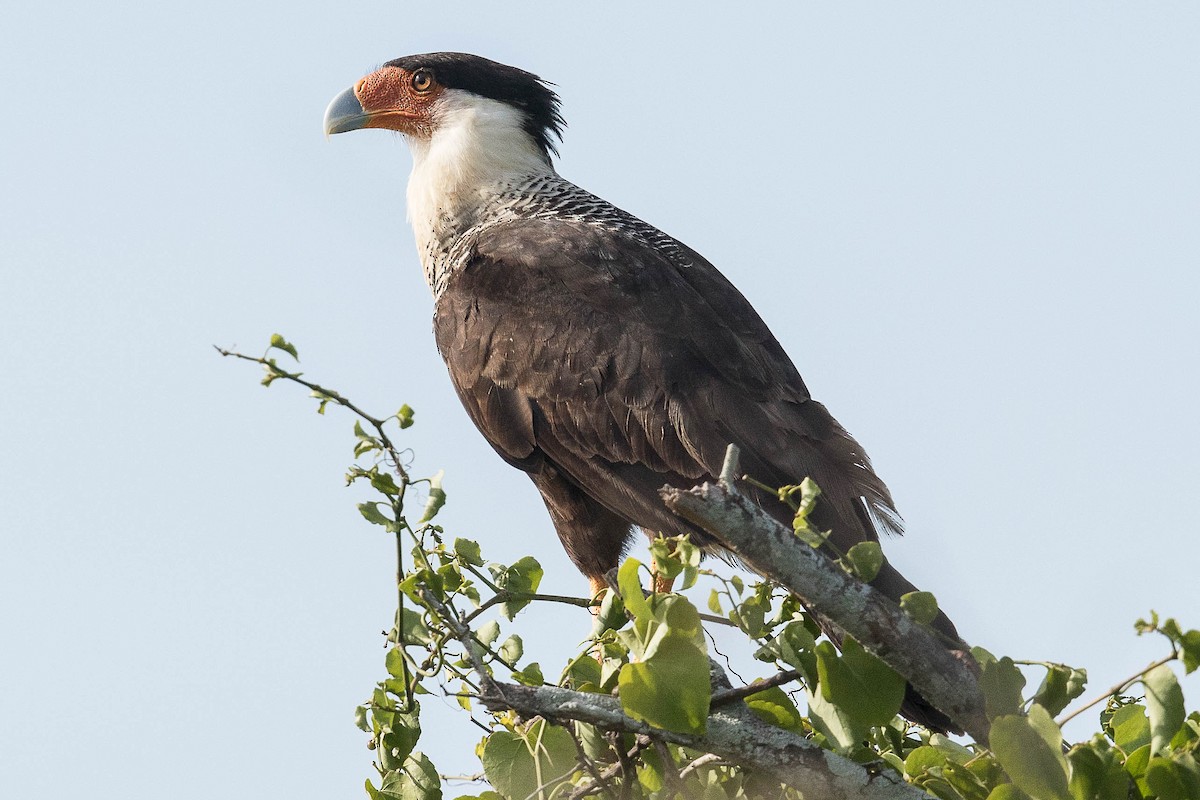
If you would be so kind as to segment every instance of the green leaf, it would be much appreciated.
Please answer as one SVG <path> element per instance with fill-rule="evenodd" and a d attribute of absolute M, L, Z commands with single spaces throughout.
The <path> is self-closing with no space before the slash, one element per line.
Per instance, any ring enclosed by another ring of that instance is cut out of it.
<path fill-rule="evenodd" d="M 866 541 L 854 545 L 847 551 L 846 556 L 852 567 L 855 575 L 864 582 L 869 582 L 875 579 L 884 562 L 883 552 L 878 542 Z"/>
<path fill-rule="evenodd" d="M 1128 754 L 1151 743 L 1151 732 L 1150 725 L 1145 713 L 1145 708 L 1139 704 L 1130 704 L 1116 710 L 1109 721 L 1109 725 L 1114 743 Z"/>
<path fill-rule="evenodd" d="M 1157 796 L 1158 800 L 1194 800 L 1198 796 L 1191 792 L 1180 769 L 1171 760 L 1161 757 L 1154 757 L 1150 761 L 1145 772 L 1145 782 L 1153 794 Z"/>
<path fill-rule="evenodd" d="M 637 660 L 647 660 L 654 657 L 660 642 L 669 637 L 673 637 L 690 641 L 700 651 L 706 654 L 706 643 L 698 612 L 686 597 L 675 595 L 666 596 L 658 595 L 653 609 L 653 619 L 645 626 L 645 635 L 637 642 L 633 652 Z"/>
<path fill-rule="evenodd" d="M 481 555 L 480 545 L 474 541 L 462 538 L 456 538 L 453 546 L 455 554 L 465 563 L 475 566 L 482 566 L 484 562 Z"/>
<path fill-rule="evenodd" d="M 1151 757 L 1150 752 L 1150 745 L 1146 744 L 1130 753 L 1125 760 L 1124 765 L 1125 770 L 1133 779 L 1137 787 L 1143 795 L 1149 792 L 1145 777 Z"/>
<path fill-rule="evenodd" d="M 936 767 L 940 767 L 947 762 L 947 756 L 937 748 L 927 745 L 922 745 L 910 752 L 904 763 L 904 770 L 907 775 L 914 778 L 919 777 L 930 769 Z"/>
<path fill-rule="evenodd" d="M 802 621 L 793 621 L 786 624 L 776 639 L 781 660 L 801 672 L 806 682 L 811 685 L 817 684 L 818 676 L 817 658 L 815 652 L 816 640 L 813 634 Z"/>
<path fill-rule="evenodd" d="M 747 635 L 753 638 L 760 638 L 768 633 L 765 623 L 766 613 L 769 609 L 770 603 L 769 597 L 764 598 L 760 592 L 756 593 L 735 606 L 737 624 Z"/>
<path fill-rule="evenodd" d="M 664 786 L 664 774 L 662 762 L 657 751 L 651 748 L 642 752 L 641 758 L 636 770 L 638 781 L 647 792 L 658 792 Z"/>
<path fill-rule="evenodd" d="M 993 789 L 986 800 L 1032 800 L 1029 796 L 1012 784 L 1002 784 Z"/>
<path fill-rule="evenodd" d="M 437 569 L 437 573 L 441 579 L 444 589 L 448 592 L 454 592 L 463 584 L 463 573 L 458 563 L 454 561 L 448 561 Z"/>
<path fill-rule="evenodd" d="M 484 645 L 491 646 L 496 640 L 500 633 L 500 626 L 498 622 L 494 620 L 489 620 L 476 631 L 476 638 L 481 641 Z"/>
<path fill-rule="evenodd" d="M 988 792 L 986 787 L 980 778 L 964 765 L 948 760 L 942 767 L 942 776 L 964 800 L 986 800 Z"/>
<path fill-rule="evenodd" d="M 803 718 L 788 694 L 781 688 L 777 686 L 749 695 L 745 701 L 748 707 L 761 719 L 777 727 L 792 731 L 803 731 Z"/>
<path fill-rule="evenodd" d="M 716 589 L 712 589 L 708 599 L 707 606 L 710 612 L 717 615 L 721 615 L 724 613 L 720 602 L 720 595 Z"/>
<path fill-rule="evenodd" d="M 1027 716 L 1006 715 L 996 718 L 991 725 L 990 742 L 992 752 L 1018 788 L 1039 800 L 1072 800 L 1068 785 L 1068 765 L 1061 749 L 1062 742 L 1061 731 L 1044 708 L 1034 705 Z"/>
<path fill-rule="evenodd" d="M 517 594 L 532 594 L 536 592 L 543 574 L 543 570 L 538 561 L 530 556 L 525 556 L 507 568 L 492 569 L 495 584 L 500 588 Z M 500 605 L 500 611 L 507 619 L 512 620 L 518 612 L 527 606 L 532 601 L 520 598 L 507 600 Z"/>
<path fill-rule="evenodd" d="M 338 399 L 339 395 L 335 392 L 327 390 L 317 387 L 312 390 L 309 396 L 317 399 L 320 401 L 318 406 L 317 413 L 323 415 L 328 403 Z M 359 450 L 363 445 L 361 441 L 355 451 L 356 457 L 359 453 Z M 377 448 L 368 448 L 371 449 L 379 449 Z"/>
<path fill-rule="evenodd" d="M 1052 716 L 1060 713 L 1073 700 L 1082 694 L 1086 686 L 1087 676 L 1085 670 L 1072 668 L 1057 664 L 1045 664 L 1047 672 L 1033 699 L 1034 702 L 1044 707 Z"/>
<path fill-rule="evenodd" d="M 528 686 L 539 687 L 545 684 L 544 676 L 537 662 L 531 662 L 524 669 L 512 672 L 512 678 L 521 684 Z"/>
<path fill-rule="evenodd" d="M 593 637 L 597 637 L 608 630 L 619 630 L 629 623 L 629 619 L 625 612 L 625 607 L 620 597 L 616 592 L 609 590 L 604 592 L 598 612 L 593 624 Z"/>
<path fill-rule="evenodd" d="M 657 642 L 653 656 L 645 661 L 626 664 L 620 670 L 618 682 L 621 704 L 625 714 L 658 728 L 683 733 L 702 735 L 705 731 L 711 696 L 708 659 L 705 653 L 696 646 L 690 635 L 672 635 L 668 633 Z"/>
<path fill-rule="evenodd" d="M 905 681 L 887 665 L 865 650 L 851 636 L 846 636 L 842 644 L 842 653 L 840 657 L 831 642 L 823 642 L 816 647 L 820 692 L 823 698 L 866 726 L 886 725 L 898 712 L 905 693 Z"/>
<path fill-rule="evenodd" d="M 599 662 L 590 655 L 584 654 L 574 659 L 568 666 L 564 676 L 569 680 L 569 687 L 578 690 L 583 686 L 589 685 L 596 688 L 601 682 Z"/>
<path fill-rule="evenodd" d="M 1067 755 L 1071 768 L 1070 789 L 1075 800 L 1125 800 L 1129 797 L 1130 781 L 1129 776 L 1108 750 L 1101 754 L 1087 745 L 1081 745 L 1073 748 Z"/>
<path fill-rule="evenodd" d="M 639 571 L 642 565 L 637 559 L 627 558 L 618 571 L 618 587 L 626 609 L 638 619 L 648 619 L 652 617 L 652 611 L 645 598 L 639 575 Z"/>
<path fill-rule="evenodd" d="M 531 796 L 537 800 L 540 786 L 542 798 L 549 798 L 554 790 L 573 770 L 576 759 L 576 751 L 569 733 L 561 728 L 547 724 L 544 720 L 536 720 L 525 729 L 514 732 L 498 731 L 490 735 L 485 742 L 481 758 L 486 778 L 499 793 L 509 800 L 524 800 Z"/>
<path fill-rule="evenodd" d="M 1162 664 L 1145 674 L 1142 681 L 1146 690 L 1145 698 L 1151 734 L 1151 750 L 1153 754 L 1161 753 L 1182 726 L 1186 716 L 1183 695 L 1175 674 L 1168 665 Z"/>
<path fill-rule="evenodd" d="M 403 800 L 441 800 L 442 796 L 440 778 L 433 764 L 424 754 L 418 752 L 411 755 L 401 771 L 388 775 L 381 784 L 380 793 Z"/>
<path fill-rule="evenodd" d="M 1174 749 L 1179 750 L 1190 749 L 1194 752 L 1200 752 L 1200 748 L 1189 747 L 1200 739 L 1200 711 L 1194 711 L 1189 715 L 1184 724 L 1172 740 L 1170 746 Z"/>
<path fill-rule="evenodd" d="M 948 759 L 960 764 L 965 764 L 975 757 L 974 752 L 944 735 L 933 732 L 929 738 L 929 743 L 947 756 Z"/>
<path fill-rule="evenodd" d="M 867 737 L 870 727 L 859 718 L 849 714 L 838 705 L 825 699 L 821 691 L 808 689 L 806 693 L 809 718 L 814 728 L 826 737 L 831 744 L 844 751 L 854 750 Z"/>
<path fill-rule="evenodd" d="M 387 527 L 394 525 L 394 521 L 383 514 L 378 507 L 380 503 L 376 501 L 370 501 L 356 505 L 360 513 L 368 522 Z"/>
<path fill-rule="evenodd" d="M 590 724 L 576 723 L 576 730 L 583 746 L 584 751 L 587 756 L 596 760 L 608 761 L 612 759 L 614 752 L 604 732 Z"/>
<path fill-rule="evenodd" d="M 938 616 L 938 605 L 936 599 L 932 593 L 923 591 L 916 591 L 903 594 L 900 599 L 900 606 L 903 612 L 919 624 L 928 625 Z"/>
<path fill-rule="evenodd" d="M 408 404 L 403 404 L 396 415 L 399 425 L 401 429 L 406 429 L 414 424 L 414 411 Z"/>
<path fill-rule="evenodd" d="M 385 658 L 385 666 L 388 672 L 392 677 L 399 678 L 403 678 L 408 676 L 406 668 L 403 650 L 399 647 L 394 647 L 389 649 Z"/>
<path fill-rule="evenodd" d="M 376 471 L 368 473 L 372 487 L 384 494 L 391 496 L 395 496 L 400 494 L 400 488 L 395 482 L 392 475 L 389 473 Z"/>
<path fill-rule="evenodd" d="M 682 574 L 684 578 L 681 589 L 687 589 L 694 584 L 703 552 L 685 535 L 666 538 L 659 536 L 652 541 L 649 548 L 652 556 L 655 569 L 660 576 L 673 580 Z"/>
<path fill-rule="evenodd" d="M 500 646 L 497 651 L 502 659 L 509 664 L 516 664 L 523 655 L 523 641 L 521 637 L 514 633 L 507 638 Z"/>
<path fill-rule="evenodd" d="M 823 546 L 831 534 L 831 531 L 820 531 L 810 526 L 806 521 L 802 521 L 801 527 L 794 527 L 794 533 L 802 541 L 815 549 Z"/>
<path fill-rule="evenodd" d="M 298 353 L 295 347 L 284 339 L 284 337 L 277 333 L 271 336 L 269 347 L 286 352 L 292 356 L 295 360 L 299 361 Z"/>
<path fill-rule="evenodd" d="M 361 730 L 368 733 L 372 732 L 372 728 L 367 717 L 367 709 L 363 706 L 359 706 L 355 708 L 354 721 L 355 725 Z"/>
<path fill-rule="evenodd" d="M 805 522 L 815 506 L 817 499 L 822 493 L 818 485 L 809 477 L 805 477 L 799 485 L 794 487 L 784 487 L 781 491 L 781 500 L 795 499 L 795 493 L 799 494 L 798 504 L 794 519 L 794 527 L 797 521 Z M 787 497 L 782 496 L 786 490 Z"/>
<path fill-rule="evenodd" d="M 411 713 L 391 713 L 383 729 L 376 748 L 381 765 L 390 770 L 406 768 L 410 757 L 422 733 L 417 709 Z"/>
<path fill-rule="evenodd" d="M 1200 630 L 1192 629 L 1183 634 L 1178 641 L 1186 674 L 1190 674 L 1200 667 Z"/>
<path fill-rule="evenodd" d="M 1021 692 L 1027 680 L 1011 658 L 1004 657 L 998 660 L 982 661 L 982 674 L 980 680 L 980 687 L 985 699 L 985 710 L 988 717 L 993 719 L 1000 716 L 1019 714 L 1023 704 Z"/>
<path fill-rule="evenodd" d="M 674 553 L 673 542 L 660 535 L 650 543 L 649 550 L 653 558 L 654 569 L 662 576 L 672 580 L 683 572 L 684 566 L 682 562 Z"/>
<path fill-rule="evenodd" d="M 430 480 L 429 495 L 422 515 L 417 524 L 424 524 L 433 519 L 446 502 L 446 494 L 442 487 L 442 482 L 444 474 L 444 470 L 439 470 Z"/>

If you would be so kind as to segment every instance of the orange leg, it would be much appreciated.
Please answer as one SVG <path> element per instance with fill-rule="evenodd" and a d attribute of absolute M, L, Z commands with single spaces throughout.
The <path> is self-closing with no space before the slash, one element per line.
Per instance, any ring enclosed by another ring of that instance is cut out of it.
<path fill-rule="evenodd" d="M 591 597 L 594 601 L 599 600 L 603 592 L 608 589 L 607 582 L 603 576 L 594 576 L 588 578 L 591 589 Z M 599 605 L 593 605 L 589 608 L 593 615 L 599 614 Z"/>
<path fill-rule="evenodd" d="M 659 572 L 656 564 L 652 558 L 651 565 L 651 571 L 655 574 L 654 591 L 661 594 L 668 594 L 672 592 L 674 579 L 667 577 L 663 573 Z"/>

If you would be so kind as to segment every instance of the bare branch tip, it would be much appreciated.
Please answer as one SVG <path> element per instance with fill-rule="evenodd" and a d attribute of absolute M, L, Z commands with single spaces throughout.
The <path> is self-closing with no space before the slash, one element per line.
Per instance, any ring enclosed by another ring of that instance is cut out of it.
<path fill-rule="evenodd" d="M 721 485 L 728 491 L 732 492 L 736 491 L 735 486 L 739 474 L 738 466 L 740 451 L 737 445 L 730 443 L 727 447 L 722 468 L 719 478 Z"/>

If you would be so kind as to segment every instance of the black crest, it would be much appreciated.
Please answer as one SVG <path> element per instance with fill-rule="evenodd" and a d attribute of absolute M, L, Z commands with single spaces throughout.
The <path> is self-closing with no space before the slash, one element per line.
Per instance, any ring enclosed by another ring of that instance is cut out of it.
<path fill-rule="evenodd" d="M 558 154 L 552 137 L 560 140 L 565 122 L 560 113 L 560 101 L 558 95 L 538 76 L 520 69 L 467 53 L 441 52 L 406 56 L 388 62 L 383 66 L 400 68 L 410 72 L 423 68 L 431 71 L 437 81 L 445 87 L 463 90 L 514 106 L 525 113 L 525 129 L 535 140 L 544 152 Z"/>

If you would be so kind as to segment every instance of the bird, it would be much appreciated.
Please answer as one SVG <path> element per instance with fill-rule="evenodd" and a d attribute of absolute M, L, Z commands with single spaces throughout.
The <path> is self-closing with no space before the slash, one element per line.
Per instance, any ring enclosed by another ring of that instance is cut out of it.
<path fill-rule="evenodd" d="M 467 53 L 440 52 L 397 57 L 333 98 L 323 119 L 326 135 L 371 128 L 397 131 L 408 141 L 413 161 L 407 188 L 408 212 L 425 278 L 434 298 L 434 335 L 455 390 L 472 421 L 502 459 L 529 476 L 541 495 L 565 552 L 598 594 L 640 530 L 649 536 L 687 534 L 699 547 L 720 552 L 719 540 L 668 511 L 658 492 L 664 485 L 685 488 L 717 478 L 729 443 L 740 447 L 742 470 L 766 486 L 784 486 L 810 477 L 822 494 L 808 521 L 829 533 L 828 546 L 843 553 L 855 544 L 903 531 L 889 488 L 876 474 L 864 449 L 810 392 L 793 362 L 748 300 L 704 256 L 653 226 L 561 177 L 553 166 L 566 124 L 553 86 L 530 72 Z M 901 713 L 935 730 L 956 730 L 951 721 L 909 687 Z M 894 601 L 917 588 L 887 562 L 871 584 Z M 790 528 L 793 511 L 776 494 L 748 485 L 752 499 Z M 953 622 L 941 611 L 931 626 L 950 642 L 962 643 Z"/>

